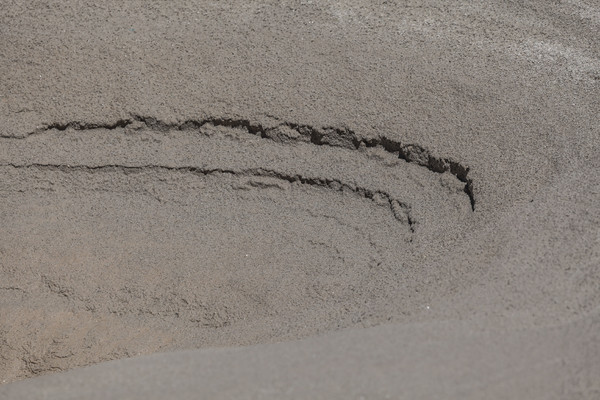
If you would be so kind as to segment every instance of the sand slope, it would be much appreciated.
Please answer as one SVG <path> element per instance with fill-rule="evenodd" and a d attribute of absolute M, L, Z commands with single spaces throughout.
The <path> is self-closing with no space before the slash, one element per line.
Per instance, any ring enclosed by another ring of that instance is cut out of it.
<path fill-rule="evenodd" d="M 233 349 L 213 349 L 163 354 L 106 363 L 61 374 L 47 376 L 0 388 L 0 394 L 16 399 L 26 393 L 30 399 L 55 398 L 68 399 L 135 398 L 158 399 L 174 396 L 185 399 L 203 396 L 214 398 L 270 399 L 285 398 L 437 398 L 508 399 L 524 397 L 531 399 L 595 399 L 600 392 L 597 377 L 600 371 L 597 359 L 600 355 L 598 315 L 551 328 L 514 331 L 506 331 L 501 328 L 492 333 L 479 331 L 468 324 L 440 322 L 405 325 L 391 325 L 364 330 L 332 334 L 300 341 Z"/>
<path fill-rule="evenodd" d="M 600 296 L 600 7 L 589 1 L 499 3 L 389 2 L 303 2 L 101 3 L 61 1 L 0 6 L 0 234 L 0 382 L 7 383 L 52 372 L 73 371 L 0 386 L 0 397 L 86 398 L 132 394 L 147 398 L 176 390 L 183 397 L 201 393 L 215 397 L 348 397 L 597 398 L 598 311 Z M 157 352 L 161 354 L 78 369 L 72 368 Z"/>

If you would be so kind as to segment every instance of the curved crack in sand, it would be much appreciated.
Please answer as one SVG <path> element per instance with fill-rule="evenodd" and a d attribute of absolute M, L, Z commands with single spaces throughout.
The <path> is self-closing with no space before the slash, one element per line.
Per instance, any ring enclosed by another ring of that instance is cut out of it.
<path fill-rule="evenodd" d="M 366 139 L 361 137 L 355 132 L 347 128 L 331 127 L 317 127 L 289 122 L 284 122 L 268 127 L 260 123 L 250 121 L 249 119 L 210 117 L 202 119 L 189 119 L 180 123 L 169 123 L 153 117 L 132 114 L 131 118 L 118 120 L 113 122 L 98 123 L 81 121 L 56 122 L 20 136 L 0 136 L 4 138 L 22 139 L 34 135 L 42 134 L 52 130 L 63 131 L 70 129 L 81 131 L 96 129 L 102 129 L 111 130 L 130 127 L 136 124 L 142 124 L 148 128 L 161 131 L 195 129 L 210 125 L 214 127 L 225 127 L 244 130 L 251 134 L 277 141 L 282 140 L 277 135 L 277 131 L 282 128 L 290 129 L 294 134 L 285 138 L 290 141 L 308 141 L 313 144 L 347 148 L 356 150 L 362 147 L 380 147 L 407 162 L 416 164 L 436 173 L 449 172 L 464 184 L 464 191 L 469 198 L 471 208 L 474 212 L 476 203 L 473 188 L 473 181 L 468 177 L 469 168 L 452 159 L 436 157 L 423 147 L 416 144 L 403 144 L 398 141 L 381 136 L 377 138 Z"/>
<path fill-rule="evenodd" d="M 185 172 L 204 175 L 219 174 L 227 174 L 245 177 L 266 177 L 279 179 L 291 183 L 300 183 L 306 185 L 331 189 L 337 191 L 349 191 L 357 194 L 367 199 L 375 201 L 377 204 L 386 203 L 395 219 L 409 225 L 410 229 L 414 234 L 414 223 L 410 214 L 410 206 L 397 199 L 393 198 L 390 194 L 380 190 L 372 190 L 343 182 L 339 180 L 299 175 L 288 175 L 277 171 L 265 169 L 229 170 L 217 168 L 211 169 L 188 166 L 176 167 L 157 165 L 130 166 L 114 164 L 97 166 L 35 163 L 20 165 L 10 163 L 0 164 L 0 167 L 12 167 L 16 169 L 27 168 L 33 168 L 63 171 L 67 172 L 76 170 L 83 171 L 118 170 L 126 171 L 159 170 Z"/>

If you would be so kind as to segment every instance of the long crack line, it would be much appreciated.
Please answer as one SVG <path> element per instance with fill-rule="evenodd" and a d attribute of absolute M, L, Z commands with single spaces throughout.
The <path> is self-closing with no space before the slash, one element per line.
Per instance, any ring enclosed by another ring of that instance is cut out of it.
<path fill-rule="evenodd" d="M 275 140 L 272 134 L 276 130 L 283 127 L 293 130 L 301 137 L 313 144 L 347 148 L 356 150 L 362 147 L 381 147 L 386 151 L 409 163 L 414 163 L 436 173 L 442 173 L 449 172 L 464 184 L 464 191 L 470 200 L 471 208 L 475 212 L 475 199 L 472 179 L 468 177 L 469 168 L 451 159 L 436 157 L 426 149 L 416 144 L 403 144 L 398 141 L 381 136 L 368 139 L 362 138 L 349 128 L 329 127 L 317 128 L 309 125 L 305 125 L 288 122 L 283 122 L 273 127 L 266 127 L 259 123 L 254 123 L 248 119 L 232 118 L 209 117 L 202 119 L 189 119 L 180 123 L 168 123 L 152 117 L 132 114 L 130 118 L 122 119 L 108 123 L 88 123 L 81 121 L 72 121 L 64 123 L 53 123 L 21 136 L 0 136 L 4 138 L 15 139 L 23 139 L 33 135 L 42 134 L 52 130 L 63 131 L 69 129 L 82 131 L 96 129 L 102 129 L 113 130 L 119 128 L 126 128 L 136 123 L 141 123 L 151 129 L 161 131 L 198 129 L 205 126 L 224 127 L 244 130 L 251 134 L 264 138 Z"/>
<path fill-rule="evenodd" d="M 31 163 L 25 164 L 3 163 L 0 167 L 9 167 L 17 169 L 28 168 L 65 172 L 74 171 L 89 171 L 116 170 L 127 171 L 160 170 L 199 174 L 200 175 L 226 174 L 244 177 L 264 177 L 280 179 L 288 182 L 324 188 L 341 192 L 349 191 L 377 203 L 376 199 L 379 198 L 384 200 L 395 219 L 408 225 L 413 234 L 415 231 L 415 222 L 411 215 L 411 206 L 393 197 L 388 193 L 380 190 L 374 190 L 349 184 L 335 179 L 303 176 L 299 174 L 291 175 L 268 169 L 258 168 L 240 170 L 186 166 L 175 167 L 160 165 L 138 165 L 132 166 L 116 164 L 111 164 L 94 166 L 84 165 L 52 164 Z"/>

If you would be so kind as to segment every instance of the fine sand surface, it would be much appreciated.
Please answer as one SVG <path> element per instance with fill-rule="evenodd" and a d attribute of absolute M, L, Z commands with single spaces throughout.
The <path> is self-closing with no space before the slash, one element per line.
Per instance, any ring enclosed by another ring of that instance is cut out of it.
<path fill-rule="evenodd" d="M 600 399 L 600 5 L 594 0 L 470 2 L 420 1 L 97 2 L 83 1 L 0 2 L 0 399 L 325 398 Z"/>

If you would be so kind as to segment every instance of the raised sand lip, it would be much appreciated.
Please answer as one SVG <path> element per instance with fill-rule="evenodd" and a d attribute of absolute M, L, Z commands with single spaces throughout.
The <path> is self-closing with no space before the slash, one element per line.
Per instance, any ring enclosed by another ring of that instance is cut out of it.
<path fill-rule="evenodd" d="M 505 2 L 431 1 L 141 2 L 66 1 L 37 3 L 7 2 L 0 7 L 0 332 L 0 384 L 34 375 L 45 376 L 0 386 L 0 398 L 91 398 L 168 396 L 278 398 L 598 398 L 599 352 L 598 342 L 600 194 L 599 7 L 590 0 Z M 173 349 L 184 351 L 126 361 L 114 360 Z M 86 370 L 75 367 L 112 359 Z"/>

